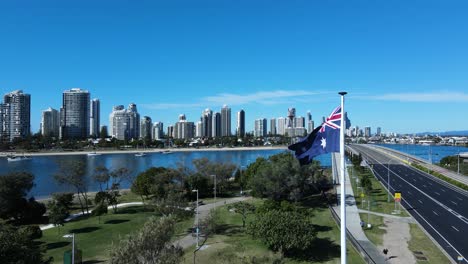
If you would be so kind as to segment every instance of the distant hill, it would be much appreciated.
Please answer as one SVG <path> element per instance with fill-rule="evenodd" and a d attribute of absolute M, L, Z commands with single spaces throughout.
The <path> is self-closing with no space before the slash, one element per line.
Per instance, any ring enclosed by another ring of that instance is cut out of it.
<path fill-rule="evenodd" d="M 425 132 L 415 134 L 420 136 L 423 135 L 432 135 L 449 136 L 468 136 L 468 130 L 463 130 L 465 131 L 454 131 L 436 132 Z"/>

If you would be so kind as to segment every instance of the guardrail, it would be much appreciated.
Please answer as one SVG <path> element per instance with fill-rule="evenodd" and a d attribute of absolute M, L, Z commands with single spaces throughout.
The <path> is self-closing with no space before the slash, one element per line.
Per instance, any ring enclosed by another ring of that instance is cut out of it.
<path fill-rule="evenodd" d="M 368 252 L 363 248 L 357 240 L 356 240 L 348 229 L 346 229 L 347 238 L 348 238 L 351 243 L 363 258 L 366 263 L 371 264 L 378 264 L 372 258 Z M 338 226 L 340 225 L 340 218 L 335 211 L 331 206 L 332 205 L 328 205 L 330 210 L 332 214 L 332 216 Z"/>

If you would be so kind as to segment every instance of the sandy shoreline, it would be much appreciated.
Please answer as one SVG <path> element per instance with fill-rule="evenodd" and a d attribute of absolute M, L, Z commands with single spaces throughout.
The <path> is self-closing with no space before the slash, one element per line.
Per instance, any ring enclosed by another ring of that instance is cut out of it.
<path fill-rule="evenodd" d="M 97 150 L 96 154 L 125 154 L 148 153 L 160 153 L 167 152 L 171 153 L 180 152 L 188 152 L 211 151 L 238 151 L 273 150 L 287 150 L 287 146 L 269 146 L 267 147 L 245 147 L 223 148 L 180 148 L 158 149 L 151 149 L 139 150 L 135 149 L 127 150 Z M 30 153 L 16 152 L 2 152 L 0 157 L 5 157 L 8 155 L 12 155 L 23 156 L 23 154 L 27 156 L 54 156 L 77 155 L 87 155 L 90 153 L 94 153 L 94 151 L 89 150 L 83 151 L 43 152 Z"/>

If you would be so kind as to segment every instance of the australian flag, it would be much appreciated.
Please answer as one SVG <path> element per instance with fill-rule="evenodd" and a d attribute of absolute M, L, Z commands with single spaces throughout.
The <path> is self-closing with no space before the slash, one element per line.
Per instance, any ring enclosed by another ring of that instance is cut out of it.
<path fill-rule="evenodd" d="M 296 143 L 289 146 L 288 149 L 294 151 L 296 157 L 302 166 L 310 163 L 314 157 L 323 154 L 333 152 L 340 152 L 340 141 L 341 121 L 342 115 L 340 106 L 333 111 L 323 124 L 314 129 L 310 134 Z"/>

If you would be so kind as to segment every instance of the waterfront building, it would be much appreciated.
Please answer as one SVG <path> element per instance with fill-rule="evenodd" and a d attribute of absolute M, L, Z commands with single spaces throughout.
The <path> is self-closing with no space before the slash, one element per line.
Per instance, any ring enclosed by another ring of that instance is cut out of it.
<path fill-rule="evenodd" d="M 367 137 L 371 137 L 372 136 L 371 133 L 371 127 L 365 127 L 365 129 L 364 136 Z"/>
<path fill-rule="evenodd" d="M 91 101 L 90 107 L 91 105 L 90 112 L 90 136 L 93 137 L 99 137 L 100 130 L 100 100 L 96 98 Z"/>
<path fill-rule="evenodd" d="M 305 126 L 305 118 L 300 116 L 299 117 L 295 117 L 294 120 L 294 126 L 295 128 L 298 127 L 304 128 Z"/>
<path fill-rule="evenodd" d="M 152 138 L 152 133 L 153 125 L 151 117 L 145 116 L 141 119 L 140 124 L 140 138 L 143 139 L 151 140 Z"/>
<path fill-rule="evenodd" d="M 212 119 L 213 113 L 210 109 L 206 108 L 202 113 L 201 122 L 202 120 L 202 137 L 204 137 L 208 138 L 212 137 Z"/>
<path fill-rule="evenodd" d="M 225 104 L 221 110 L 221 136 L 223 137 L 227 137 L 231 136 L 231 108 L 230 108 L 226 105 Z"/>
<path fill-rule="evenodd" d="M 222 133 L 222 117 L 220 113 L 219 112 L 215 112 L 212 117 L 212 132 L 211 134 L 213 138 L 221 137 Z"/>
<path fill-rule="evenodd" d="M 120 140 L 138 139 L 140 131 L 140 116 L 134 103 L 131 103 L 128 108 L 129 109 L 124 109 L 124 105 L 119 105 L 114 107 L 109 119 L 109 123 L 111 131 L 111 136 Z"/>
<path fill-rule="evenodd" d="M 381 136 L 381 127 L 377 127 L 377 131 L 376 135 L 379 136 Z"/>
<path fill-rule="evenodd" d="M 288 118 L 286 122 L 286 128 L 291 128 L 296 127 L 295 123 L 296 109 L 294 108 L 288 108 Z"/>
<path fill-rule="evenodd" d="M 265 118 L 261 118 L 263 119 L 257 119 L 255 120 L 254 129 L 254 136 L 257 137 L 263 137 L 267 136 L 267 119 Z"/>
<path fill-rule="evenodd" d="M 60 123 L 60 116 L 59 111 L 50 107 L 49 108 L 43 111 L 42 110 L 41 127 L 41 135 L 44 137 L 59 137 Z"/>
<path fill-rule="evenodd" d="M 279 117 L 277 120 L 277 132 L 279 135 L 283 135 L 284 137 L 285 133 L 285 130 L 287 126 L 286 124 L 287 122 L 286 118 L 282 117 Z"/>
<path fill-rule="evenodd" d="M 202 133 L 203 129 L 201 128 L 203 128 L 202 123 L 201 121 L 197 121 L 195 124 L 195 136 L 196 138 L 200 138 L 202 137 Z"/>
<path fill-rule="evenodd" d="M 60 139 L 83 139 L 89 137 L 90 127 L 90 94 L 87 90 L 83 90 L 79 88 L 72 88 L 72 89 L 64 91 L 63 94 L 62 106 L 60 110 Z"/>
<path fill-rule="evenodd" d="M 30 135 L 30 109 L 31 99 L 30 94 L 23 93 L 22 89 L 10 92 L 4 95 L 4 102 L 0 106 L 0 137 L 1 141 L 8 142 L 6 141 L 12 142 L 16 138 L 23 139 Z"/>
<path fill-rule="evenodd" d="M 241 109 L 237 114 L 237 136 L 242 138 L 243 137 L 245 136 L 245 111 Z"/>
<path fill-rule="evenodd" d="M 163 139 L 164 135 L 164 131 L 163 122 L 156 122 L 153 124 L 152 133 L 152 139 L 155 140 L 159 140 Z"/>
<path fill-rule="evenodd" d="M 275 118 L 271 118 L 270 121 L 270 135 L 277 135 L 277 131 L 276 120 Z"/>
<path fill-rule="evenodd" d="M 168 126 L 167 129 L 167 137 L 170 138 L 174 138 L 174 126 L 170 125 L 172 126 Z"/>
<path fill-rule="evenodd" d="M 182 115 L 179 115 L 179 121 L 175 123 L 174 130 L 174 138 L 177 139 L 189 139 L 193 138 L 194 127 L 194 123 L 193 122 L 189 122 L 186 120 L 186 116 L 184 114 L 180 114 Z"/>

